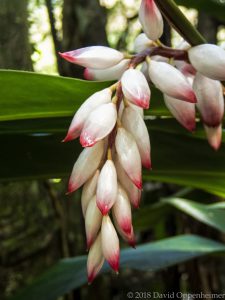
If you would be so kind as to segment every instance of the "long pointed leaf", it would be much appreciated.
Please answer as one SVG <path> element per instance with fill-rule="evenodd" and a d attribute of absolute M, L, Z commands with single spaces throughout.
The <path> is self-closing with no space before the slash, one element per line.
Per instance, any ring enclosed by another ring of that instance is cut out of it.
<path fill-rule="evenodd" d="M 225 247 L 223 244 L 197 236 L 191 235 L 183 235 L 155 242 L 140 246 L 135 250 L 131 249 L 126 249 L 121 252 L 121 269 L 128 268 L 139 270 L 156 271 L 161 270 L 173 265 L 188 261 L 188 260 L 206 255 L 219 253 L 225 251 Z M 33 282 L 30 286 L 26 288 L 17 295 L 10 300 L 54 300 L 58 297 L 74 289 L 79 287 L 87 282 L 86 275 L 86 257 L 83 256 L 74 258 L 62 260 L 40 277 Z M 104 265 L 103 272 L 109 271 L 108 265 Z"/>

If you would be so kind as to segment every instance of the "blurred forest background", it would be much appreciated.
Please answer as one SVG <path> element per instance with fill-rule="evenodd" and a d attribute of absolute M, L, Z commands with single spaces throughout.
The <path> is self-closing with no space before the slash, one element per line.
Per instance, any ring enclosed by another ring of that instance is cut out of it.
<path fill-rule="evenodd" d="M 32 71 L 49 74 L 57 74 L 73 77 L 82 78 L 83 69 L 61 59 L 56 53 L 91 45 L 109 45 L 123 51 L 132 51 L 132 44 L 135 37 L 140 33 L 141 28 L 136 15 L 141 1 L 129 0 L 19 0 L 0 0 L 0 68 Z M 81 212 L 79 192 L 69 196 L 65 196 L 67 178 L 43 180 L 32 180 L 24 182 L 2 182 L 0 186 L 0 299 L 5 299 L 13 295 L 22 287 L 26 285 L 50 266 L 60 259 L 85 254 L 85 243 L 84 226 Z M 118 278 L 115 274 L 108 274 L 100 276 L 91 287 L 84 286 L 60 299 L 101 299 L 105 300 L 114 299 L 125 299 L 124 290 L 172 292 L 181 291 L 213 293 L 225 291 L 225 262 L 219 257 L 208 257 L 191 261 L 156 273 L 126 270 L 122 271 Z M 195 233 L 207 237 L 215 238 L 225 242 L 225 235 L 204 225 L 179 211 L 174 209 L 166 211 L 149 214 L 151 226 L 144 228 L 144 218 L 136 229 L 137 244 L 156 240 L 182 233 Z M 193 8 L 181 6 L 182 10 L 208 41 L 219 44 L 225 47 L 225 23 L 214 14 Z M 168 196 L 180 190 L 179 186 L 152 182 L 145 183 L 141 209 L 158 202 L 160 198 Z M 167 25 L 162 41 L 169 45 L 176 45 L 182 39 Z M 216 200 L 215 196 L 198 190 L 187 189 L 186 193 L 192 194 L 192 199 L 204 199 L 207 204 Z"/>

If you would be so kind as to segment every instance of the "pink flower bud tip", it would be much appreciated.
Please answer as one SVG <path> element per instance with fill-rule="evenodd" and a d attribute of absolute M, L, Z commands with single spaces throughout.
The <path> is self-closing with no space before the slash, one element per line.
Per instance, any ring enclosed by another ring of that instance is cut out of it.
<path fill-rule="evenodd" d="M 63 143 L 68 142 L 74 139 L 74 136 L 72 134 L 68 133 L 65 138 L 61 141 Z"/>
<path fill-rule="evenodd" d="M 144 109 L 149 109 L 150 107 L 149 101 L 149 97 L 144 97 L 142 98 L 138 98 L 134 99 L 134 103 L 136 103 L 136 105 Z"/>
<path fill-rule="evenodd" d="M 133 181 L 136 187 L 140 190 L 142 190 L 143 187 L 142 182 L 143 181 L 137 181 L 135 180 Z"/>
<path fill-rule="evenodd" d="M 132 226 L 131 221 L 130 219 L 123 219 L 123 220 L 120 225 L 122 230 L 128 235 L 131 234 L 132 230 Z"/>
<path fill-rule="evenodd" d="M 187 91 L 186 96 L 186 98 L 189 100 L 186 102 L 193 103 L 197 103 L 197 99 L 195 93 L 191 90 L 189 91 Z"/>
<path fill-rule="evenodd" d="M 112 207 L 110 207 L 107 205 L 105 205 L 103 206 L 98 203 L 98 207 L 101 212 L 102 215 L 105 216 L 108 214 L 111 208 Z"/>
<path fill-rule="evenodd" d="M 68 52 L 63 52 L 65 53 L 58 52 L 59 55 L 66 60 L 72 63 L 76 63 L 76 58 L 71 55 L 74 51 L 70 51 Z"/>
<path fill-rule="evenodd" d="M 94 240 L 93 237 L 89 236 L 91 237 L 87 237 L 86 246 L 86 250 L 89 251 L 89 250 L 93 244 Z"/>
<path fill-rule="evenodd" d="M 117 253 L 109 259 L 108 258 L 108 262 L 112 269 L 117 273 L 119 273 L 119 266 L 120 254 L 119 252 Z"/>
<path fill-rule="evenodd" d="M 136 249 L 136 242 L 133 230 L 132 228 L 132 231 L 128 239 L 128 243 L 132 248 Z"/>
<path fill-rule="evenodd" d="M 142 161 L 142 163 L 143 167 L 147 169 L 147 170 L 151 170 L 152 168 L 151 161 L 149 157 L 148 158 L 147 156 L 145 161 Z"/>
<path fill-rule="evenodd" d="M 97 141 L 94 140 L 91 135 L 87 132 L 83 131 L 81 136 L 80 137 L 80 143 L 82 146 L 83 147 L 91 147 L 96 144 Z"/>
<path fill-rule="evenodd" d="M 69 195 L 70 194 L 79 188 L 79 187 L 74 181 L 73 183 L 71 179 L 68 184 L 67 192 L 66 195 Z"/>
<path fill-rule="evenodd" d="M 88 285 L 91 285 L 94 280 L 96 276 L 95 272 L 93 271 L 92 273 L 88 274 Z"/>
<path fill-rule="evenodd" d="M 220 124 L 219 126 L 215 127 L 210 127 L 206 125 L 204 126 L 205 128 L 206 133 L 208 141 L 211 147 L 216 151 L 220 148 L 222 140 L 222 125 Z"/>
<path fill-rule="evenodd" d="M 93 80 L 94 78 L 89 69 L 87 68 L 85 68 L 83 75 L 83 77 L 87 80 Z"/>

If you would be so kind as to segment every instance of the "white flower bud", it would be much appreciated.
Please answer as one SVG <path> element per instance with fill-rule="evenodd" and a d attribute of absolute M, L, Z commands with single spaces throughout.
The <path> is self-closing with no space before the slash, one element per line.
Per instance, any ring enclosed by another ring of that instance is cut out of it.
<path fill-rule="evenodd" d="M 116 154 L 115 160 L 115 164 L 119 181 L 124 189 L 125 189 L 129 197 L 129 199 L 132 204 L 135 208 L 139 208 L 140 204 L 141 196 L 141 190 L 136 187 L 125 172 L 118 159 L 118 157 Z"/>
<path fill-rule="evenodd" d="M 84 72 L 84 78 L 88 80 L 102 81 L 111 80 L 119 80 L 124 72 L 128 67 L 130 62 L 130 59 L 125 59 L 120 62 L 112 67 L 104 69 L 96 69 L 86 68 Z"/>
<path fill-rule="evenodd" d="M 135 248 L 136 246 L 135 236 L 134 233 L 133 227 L 131 224 L 131 232 L 129 233 L 125 233 L 125 232 L 121 230 L 120 226 L 119 226 L 115 217 L 113 213 L 113 220 L 116 228 L 118 232 L 121 236 L 131 247 Z"/>
<path fill-rule="evenodd" d="M 121 79 L 122 89 L 124 95 L 128 100 L 136 105 L 141 107 L 147 109 L 149 108 L 150 96 L 151 94 L 149 86 L 147 81 L 145 77 L 142 73 L 141 71 L 134 69 L 127 69 L 129 70 L 125 71 Z"/>
<path fill-rule="evenodd" d="M 198 101 L 197 106 L 200 112 L 203 121 L 207 126 L 212 127 L 217 127 L 222 121 L 224 113 L 224 103 L 223 90 L 220 81 L 214 80 L 204 76 L 198 72 L 194 80 L 193 87 Z"/>
<path fill-rule="evenodd" d="M 97 206 L 96 201 L 96 196 L 94 196 L 90 201 L 87 208 L 85 216 L 85 225 L 87 244 L 87 249 L 89 249 L 95 240 L 100 229 L 102 220 L 102 216 Z"/>
<path fill-rule="evenodd" d="M 205 76 L 215 80 L 219 80 L 221 81 L 225 80 L 225 50 L 216 45 L 210 44 L 204 44 L 197 46 L 193 47 L 188 50 L 189 59 L 194 68 Z"/>
<path fill-rule="evenodd" d="M 102 69 L 107 68 L 119 63 L 124 57 L 124 55 L 120 52 L 114 49 L 108 47 L 102 46 L 91 46 L 89 47 L 82 48 L 75 50 L 71 51 L 62 53 L 59 53 L 63 58 L 72 63 L 83 66 L 89 68 Z"/>
<path fill-rule="evenodd" d="M 89 253 L 88 252 L 87 265 L 88 283 L 92 283 L 95 278 L 101 269 L 103 265 L 104 261 L 104 257 L 102 252 L 101 237 L 101 233 L 99 233 L 99 234 L 95 241 L 91 247 Z"/>
<path fill-rule="evenodd" d="M 112 94 L 111 90 L 108 88 L 105 89 L 95 93 L 88 98 L 81 106 L 77 111 L 72 121 L 68 131 L 67 135 L 63 141 L 66 142 L 76 138 L 79 136 L 83 128 L 85 122 L 90 113 L 96 108 L 100 105 L 108 103 L 110 103 Z"/>
<path fill-rule="evenodd" d="M 214 150 L 218 150 L 221 144 L 222 140 L 222 124 L 218 125 L 220 126 L 214 127 L 209 127 L 206 125 L 204 126 L 207 138 L 210 145 Z"/>
<path fill-rule="evenodd" d="M 163 92 L 164 93 L 174 98 L 193 103 L 196 103 L 196 97 L 192 88 L 188 81 L 183 74 L 174 67 L 169 64 L 162 62 L 158 62 L 151 60 L 151 61 L 149 65 L 149 75 L 151 80 L 157 88 Z"/>
<path fill-rule="evenodd" d="M 115 203 L 113 206 L 112 210 L 115 220 L 116 218 L 117 223 L 122 231 L 127 234 L 131 234 L 132 226 L 132 222 L 131 207 L 130 202 L 128 198 L 127 194 L 120 184 L 118 187 L 118 189 L 117 198 Z"/>
<path fill-rule="evenodd" d="M 148 83 L 149 81 L 150 83 L 150 79 L 148 71 L 148 66 L 147 62 L 143 62 L 140 70 L 143 74 L 145 77 Z"/>
<path fill-rule="evenodd" d="M 83 216 L 85 216 L 86 211 L 88 204 L 93 196 L 96 194 L 98 178 L 99 178 L 99 170 L 96 170 L 96 171 L 92 177 L 85 183 L 82 190 L 81 201 Z"/>
<path fill-rule="evenodd" d="M 94 174 L 97 169 L 98 168 L 103 156 L 104 152 L 104 142 L 100 140 L 95 146 L 91 148 L 87 148 L 82 151 L 73 167 L 72 173 L 69 180 L 68 189 L 68 193 L 74 192 L 76 190 L 81 186 Z"/>
<path fill-rule="evenodd" d="M 174 63 L 177 69 L 185 76 L 194 76 L 196 73 L 196 71 L 191 64 L 184 62 L 186 61 L 175 60 Z"/>
<path fill-rule="evenodd" d="M 149 169 L 151 168 L 150 147 L 150 140 L 147 128 L 143 119 L 137 111 L 130 107 L 126 107 L 124 111 L 122 117 L 122 123 L 125 129 L 131 133 L 135 140 L 137 144 L 141 158 L 142 164 L 145 168 Z"/>
<path fill-rule="evenodd" d="M 139 19 L 143 29 L 146 34 L 149 38 L 150 39 L 154 41 L 159 39 L 161 36 L 163 32 L 163 19 L 161 14 L 154 1 L 152 0 L 142 0 L 139 12 Z"/>
<path fill-rule="evenodd" d="M 141 159 L 137 145 L 132 135 L 127 131 L 123 128 L 118 128 L 118 129 L 115 142 L 116 150 L 118 154 L 118 158 L 122 166 L 129 177 L 132 181 L 137 187 L 137 188 L 142 189 Z"/>
<path fill-rule="evenodd" d="M 190 131 L 194 131 L 195 129 L 196 124 L 195 117 L 195 104 L 182 101 L 178 99 L 173 98 L 165 94 L 164 95 L 164 101 L 167 107 L 171 113 L 177 120 L 180 124 Z"/>
<path fill-rule="evenodd" d="M 114 164 L 112 160 L 107 160 L 102 169 L 99 178 L 97 186 L 97 205 L 102 214 L 105 215 L 107 214 L 114 204 L 117 198 L 117 175 L 116 170 Z"/>
<path fill-rule="evenodd" d="M 97 107 L 96 109 L 91 112 L 84 125 L 80 136 L 80 142 L 83 147 L 90 147 L 94 145 L 97 141 L 101 140 L 107 136 L 113 129 L 116 123 L 117 118 L 117 114 L 116 105 L 112 103 L 108 103 Z"/>
<path fill-rule="evenodd" d="M 105 258 L 108 262 L 112 269 L 118 272 L 119 266 L 120 251 L 119 246 L 119 240 L 115 229 L 111 221 L 109 216 L 108 215 L 103 217 L 101 230 L 102 242 L 102 248 L 103 254 Z"/>
<path fill-rule="evenodd" d="M 147 37 L 145 33 L 140 33 L 142 34 L 139 34 L 136 38 L 134 42 L 134 52 L 137 53 L 141 52 L 148 48 L 152 45 L 152 41 Z"/>

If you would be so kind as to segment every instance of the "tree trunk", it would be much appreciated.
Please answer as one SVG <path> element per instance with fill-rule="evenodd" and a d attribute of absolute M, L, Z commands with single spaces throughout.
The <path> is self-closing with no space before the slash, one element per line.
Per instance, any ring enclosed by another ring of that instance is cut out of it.
<path fill-rule="evenodd" d="M 28 23 L 27 19 L 28 15 L 27 10 L 27 0 L 0 0 L 0 33 L 0 67 L 7 69 L 32 70 L 31 53 L 31 49 L 29 44 L 28 27 Z"/>
<path fill-rule="evenodd" d="M 67 51 L 86 46 L 93 45 L 107 45 L 107 40 L 105 28 L 106 24 L 106 15 L 105 11 L 99 4 L 99 0 L 64 0 L 63 11 L 63 33 L 62 50 Z M 65 61 L 63 69 L 62 75 L 67 76 L 82 77 L 83 72 L 81 68 Z"/>

